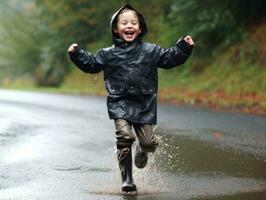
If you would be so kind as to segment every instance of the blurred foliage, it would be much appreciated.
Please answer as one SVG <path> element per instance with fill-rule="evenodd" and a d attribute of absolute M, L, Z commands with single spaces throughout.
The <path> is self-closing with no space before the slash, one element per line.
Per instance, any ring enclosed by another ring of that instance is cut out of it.
<path fill-rule="evenodd" d="M 22 10 L 31 8 L 10 6 L 13 5 L 7 1 L 0 1 L 0 37 L 0 53 L 1 59 L 0 63 L 1 67 L 1 72 L 3 72 L 2 68 L 15 76 L 19 74 L 34 70 L 35 66 L 40 63 L 39 58 L 39 47 L 42 46 L 38 37 L 38 33 L 35 31 L 37 26 L 35 21 L 31 18 L 30 14 L 22 11 Z"/>
<path fill-rule="evenodd" d="M 42 86 L 59 86 L 64 80 L 65 76 L 69 73 L 71 65 L 68 56 L 66 52 L 69 45 L 75 42 L 80 44 L 84 48 L 94 51 L 98 48 L 111 45 L 111 36 L 109 28 L 109 21 L 113 13 L 121 6 L 125 3 L 129 3 L 138 10 L 143 13 L 147 22 L 149 30 L 146 40 L 165 46 L 173 45 L 179 36 L 191 35 L 196 42 L 195 55 L 198 59 L 194 63 L 190 63 L 191 67 L 185 70 L 191 70 L 196 73 L 202 72 L 197 68 L 198 65 L 205 65 L 212 60 L 211 57 L 216 55 L 229 46 L 247 37 L 247 27 L 264 19 L 266 12 L 266 1 L 262 0 L 226 0 L 222 1 L 216 0 L 146 0 L 145 2 L 140 0 L 131 0 L 123 1 L 115 0 L 111 1 L 97 0 L 67 0 L 63 1 L 51 0 L 0 0 L 0 65 L 1 69 L 0 78 L 7 72 L 13 76 L 24 74 L 28 74 L 33 77 L 37 85 Z"/>
<path fill-rule="evenodd" d="M 184 35 L 188 33 L 191 34 L 196 42 L 196 54 L 202 56 L 209 56 L 217 52 L 222 48 L 227 47 L 233 43 L 244 39 L 246 35 L 246 27 L 266 16 L 266 1 L 262 0 L 225 0 L 221 1 L 217 0 L 179 0 L 173 2 L 171 11 L 168 16 L 169 22 L 169 27 L 177 27 L 175 28 L 169 29 L 169 35 L 171 36 L 181 32 Z"/>

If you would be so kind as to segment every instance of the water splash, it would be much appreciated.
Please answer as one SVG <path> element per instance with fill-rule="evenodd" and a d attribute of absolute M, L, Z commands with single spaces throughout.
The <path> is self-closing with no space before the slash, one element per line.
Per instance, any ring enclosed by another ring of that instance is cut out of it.
<path fill-rule="evenodd" d="M 176 191 L 176 181 L 171 178 L 171 173 L 168 171 L 181 171 L 181 168 L 179 168 L 180 156 L 180 150 L 178 146 L 174 146 L 172 142 L 173 138 L 163 136 L 159 136 L 159 145 L 154 153 L 149 153 L 149 160 L 147 166 L 143 169 L 139 169 L 134 166 L 134 178 L 139 190 L 139 193 L 143 194 L 156 193 L 160 193 L 171 192 Z"/>
<path fill-rule="evenodd" d="M 162 136 L 158 136 L 159 145 L 154 153 L 148 153 L 149 158 L 147 166 L 143 169 L 139 169 L 133 164 L 133 177 L 138 189 L 138 194 L 141 195 L 159 193 L 172 192 L 177 190 L 176 180 L 173 180 L 172 176 L 169 172 L 173 171 L 174 173 L 181 171 L 180 165 L 181 161 L 180 156 L 180 148 L 174 145 L 173 142 L 174 138 Z M 111 173 L 105 175 L 105 183 L 111 183 L 109 184 L 104 184 L 100 183 L 96 185 L 92 188 L 90 188 L 90 193 L 98 194 L 102 194 L 115 195 L 121 194 L 121 177 L 117 161 L 116 147 L 114 145 L 113 150 L 112 159 L 107 159 L 110 161 L 106 164 L 112 169 Z M 132 148 L 133 150 L 133 159 L 135 154 L 135 143 Z"/>

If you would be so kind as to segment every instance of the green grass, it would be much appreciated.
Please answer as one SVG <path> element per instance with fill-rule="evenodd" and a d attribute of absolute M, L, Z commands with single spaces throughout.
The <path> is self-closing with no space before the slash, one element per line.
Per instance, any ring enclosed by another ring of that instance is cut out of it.
<path fill-rule="evenodd" d="M 206 67 L 199 73 L 193 73 L 192 70 L 180 69 L 174 69 L 171 71 L 160 71 L 160 93 L 161 91 L 160 99 L 162 100 L 193 104 L 200 104 L 214 107 L 227 108 L 234 108 L 261 113 L 265 113 L 266 107 L 266 69 L 263 67 L 256 64 L 243 61 L 236 63 L 232 63 L 226 54 L 225 54 L 210 65 Z M 187 65 L 182 67 L 188 67 Z"/>

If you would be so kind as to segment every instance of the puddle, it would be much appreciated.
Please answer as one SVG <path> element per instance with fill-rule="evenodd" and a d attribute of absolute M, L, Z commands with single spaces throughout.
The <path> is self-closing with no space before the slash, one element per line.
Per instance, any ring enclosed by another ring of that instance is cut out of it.
<path fill-rule="evenodd" d="M 266 162 L 250 154 L 238 151 L 231 148 L 220 148 L 210 142 L 206 142 L 194 139 L 188 136 L 177 135 L 177 136 L 167 136 L 162 137 L 162 144 L 163 152 L 157 157 L 158 163 L 162 169 L 171 172 L 175 173 L 190 174 L 201 174 L 211 176 L 224 175 L 238 177 L 243 177 L 262 178 L 266 179 Z"/>
<path fill-rule="evenodd" d="M 265 194 L 266 188 L 266 162 L 248 154 L 243 153 L 227 148 L 226 149 L 220 148 L 209 142 L 200 141 L 188 136 L 177 135 L 167 136 L 165 135 L 160 138 L 161 142 L 159 147 L 154 154 L 149 154 L 149 162 L 146 168 L 142 169 L 133 168 L 134 179 L 138 189 L 138 196 L 133 198 L 141 200 L 152 199 L 211 199 L 215 200 L 234 199 L 243 199 L 256 200 L 261 196 Z M 118 168 L 115 164 L 111 171 L 106 174 L 111 174 L 109 178 L 105 177 L 104 184 L 100 184 L 90 189 L 89 193 L 99 195 L 120 195 L 118 199 L 122 199 L 120 191 L 120 184 L 121 182 Z"/>

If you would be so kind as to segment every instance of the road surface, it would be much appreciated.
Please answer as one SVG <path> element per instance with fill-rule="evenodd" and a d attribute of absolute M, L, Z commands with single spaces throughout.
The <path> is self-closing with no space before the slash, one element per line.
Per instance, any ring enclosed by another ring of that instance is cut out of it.
<path fill-rule="evenodd" d="M 149 165 L 143 170 L 134 168 L 134 176 L 140 195 L 127 197 L 120 195 L 120 177 L 116 159 L 114 129 L 114 123 L 108 119 L 105 98 L 89 96 L 78 96 L 5 90 L 0 90 L 0 199 L 19 200 L 47 199 L 70 200 L 104 199 L 109 200 L 136 199 L 140 200 L 157 199 L 182 199 L 249 200 L 266 199 L 266 117 L 253 115 L 219 112 L 203 109 L 184 106 L 172 106 L 161 103 L 158 107 L 158 126 L 155 131 L 161 141 L 160 145 L 155 154 L 149 154 Z"/>

